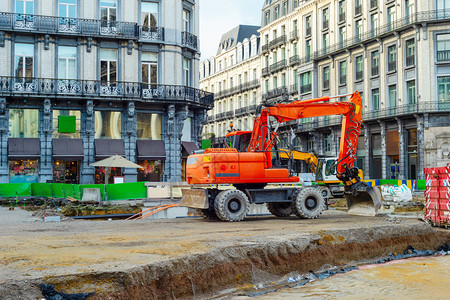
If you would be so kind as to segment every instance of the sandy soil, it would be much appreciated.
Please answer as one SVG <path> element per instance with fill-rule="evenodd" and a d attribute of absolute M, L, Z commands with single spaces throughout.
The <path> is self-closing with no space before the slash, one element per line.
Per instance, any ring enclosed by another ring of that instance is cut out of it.
<path fill-rule="evenodd" d="M 245 250 L 259 251 L 261 245 L 267 248 L 262 256 L 272 256 L 270 248 L 277 248 L 279 244 L 292 245 L 292 249 L 275 249 L 276 255 L 285 250 L 285 260 L 290 255 L 313 249 L 310 245 L 331 245 L 362 241 L 369 243 L 374 240 L 393 236 L 409 231 L 411 235 L 425 235 L 434 232 L 429 226 L 416 219 L 384 217 L 368 217 L 348 216 L 344 212 L 326 211 L 318 220 L 304 220 L 293 217 L 281 219 L 270 216 L 252 217 L 241 223 L 227 223 L 216 221 L 208 221 L 198 218 L 164 220 L 114 221 L 96 221 L 44 222 L 30 213 L 17 208 L 13 212 L 0 206 L 0 296 L 9 294 L 4 291 L 18 282 L 35 284 L 39 282 L 54 283 L 62 282 L 60 278 L 70 275 L 95 273 L 99 274 L 104 272 L 114 274 L 153 265 L 161 267 L 165 263 L 174 264 L 177 259 L 214 253 L 219 249 L 241 249 L 235 254 L 227 250 L 227 258 L 219 257 L 225 260 L 232 260 L 236 258 L 258 256 Z M 100 289 L 83 285 L 82 291 L 104 292 L 105 286 Z M 26 295 L 31 299 L 36 299 L 36 286 Z M 123 293 L 112 299 L 127 299 L 130 294 Z M 65 285 L 67 293 L 81 288 Z M 117 284 L 106 289 L 122 290 L 115 280 Z M 268 266 L 267 262 L 255 260 L 255 264 L 262 264 Z M 274 272 L 283 272 L 282 268 L 274 268 Z M 109 299 L 99 296 L 93 299 Z M 180 268 L 177 264 L 172 270 Z M 152 270 L 151 276 L 156 276 Z"/>

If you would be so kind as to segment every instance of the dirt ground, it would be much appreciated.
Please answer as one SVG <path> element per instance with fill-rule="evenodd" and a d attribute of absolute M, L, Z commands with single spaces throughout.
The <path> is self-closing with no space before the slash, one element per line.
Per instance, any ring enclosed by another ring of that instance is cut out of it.
<path fill-rule="evenodd" d="M 38 283 L 51 283 L 66 292 L 97 292 L 93 299 L 144 299 L 148 297 L 165 298 L 169 295 L 167 290 L 158 295 L 150 290 L 131 291 L 127 280 L 133 280 L 133 285 L 167 280 L 164 276 L 172 276 L 170 287 L 173 297 L 188 296 L 185 291 L 173 292 L 178 280 L 185 281 L 177 270 L 209 270 L 200 276 L 209 276 L 215 272 L 227 273 L 222 278 L 235 277 L 238 285 L 243 283 L 236 273 L 238 269 L 244 272 L 250 259 L 250 268 L 257 266 L 278 273 L 289 271 L 281 260 L 287 260 L 306 251 L 318 251 L 324 256 L 335 246 L 342 247 L 333 249 L 338 254 L 346 251 L 356 243 L 365 243 L 364 249 L 357 252 L 361 255 L 370 250 L 375 239 L 386 241 L 373 256 L 389 252 L 395 242 L 387 242 L 390 238 L 409 236 L 419 247 L 450 240 L 447 232 L 442 231 L 442 237 L 438 242 L 436 230 L 416 218 L 370 217 L 351 216 L 339 211 L 326 211 L 318 220 L 305 220 L 294 217 L 280 219 L 270 216 L 254 216 L 243 222 L 229 223 L 192 218 L 164 220 L 114 221 L 88 221 L 84 220 L 57 222 L 43 222 L 41 218 L 33 217 L 32 213 L 17 208 L 12 211 L 0 206 L 0 298 L 42 299 L 38 289 Z M 321 263 L 307 264 L 303 256 L 299 260 L 298 267 L 313 267 Z M 157 274 L 156 270 L 167 270 L 170 264 L 171 274 Z M 87 274 L 94 274 L 96 283 L 88 283 Z M 363 257 L 348 255 L 344 260 L 357 260 Z M 192 286 L 197 281 L 206 279 L 190 277 Z M 209 287 L 212 290 L 221 284 L 220 281 Z M 223 268 L 215 270 L 219 260 Z M 411 241 L 404 239 L 398 247 Z M 224 266 L 230 262 L 234 262 L 233 266 Z M 107 272 L 107 277 L 98 276 Z M 206 292 L 208 287 L 201 287 Z M 125 278 L 134 275 L 133 279 Z"/>

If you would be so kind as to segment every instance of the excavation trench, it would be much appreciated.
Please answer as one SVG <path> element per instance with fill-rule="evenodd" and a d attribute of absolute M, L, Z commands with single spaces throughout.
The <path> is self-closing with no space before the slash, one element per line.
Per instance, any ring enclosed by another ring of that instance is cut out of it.
<path fill-rule="evenodd" d="M 9 293 L 3 293 L 4 299 L 22 295 L 31 295 L 38 290 L 41 283 L 53 284 L 56 290 L 71 293 L 91 292 L 95 293 L 90 299 L 187 299 L 195 297 L 207 297 L 216 296 L 226 289 L 232 293 L 245 293 L 259 283 L 255 271 L 276 276 L 282 276 L 291 272 L 307 272 L 321 269 L 324 265 L 343 266 L 353 265 L 386 256 L 390 253 L 402 253 L 409 245 L 419 250 L 435 249 L 440 245 L 450 241 L 450 231 L 436 230 L 424 223 L 417 223 L 405 225 L 392 224 L 350 229 L 316 231 L 307 235 L 269 236 L 263 242 L 240 242 L 230 246 L 213 249 L 205 253 L 189 255 L 170 260 L 158 262 L 118 272 L 96 272 L 73 275 L 50 276 L 25 282 L 23 281 L 10 282 L 0 285 L 0 293 L 9 289 Z"/>

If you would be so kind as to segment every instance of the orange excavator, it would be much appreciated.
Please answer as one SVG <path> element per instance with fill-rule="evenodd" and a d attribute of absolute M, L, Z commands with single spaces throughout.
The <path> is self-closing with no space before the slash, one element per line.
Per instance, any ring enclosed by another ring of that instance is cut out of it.
<path fill-rule="evenodd" d="M 343 182 L 345 187 L 345 195 L 350 213 L 361 215 L 376 215 L 381 204 L 381 196 L 378 189 L 370 187 L 360 180 L 357 168 L 353 167 L 356 157 L 356 151 L 362 120 L 362 106 L 360 94 L 355 91 L 347 102 L 329 102 L 330 97 L 279 104 L 269 107 L 258 106 L 251 137 L 245 149 L 225 148 L 212 148 L 196 151 L 188 157 L 186 165 L 186 176 L 191 188 L 182 190 L 183 195 L 181 205 L 193 208 L 205 218 L 218 218 L 225 221 L 242 221 L 247 215 L 251 204 L 266 204 L 269 211 L 275 216 L 284 217 L 294 214 L 301 218 L 318 218 L 325 208 L 325 201 L 321 193 L 313 188 L 299 187 L 265 188 L 268 183 L 299 183 L 299 178 L 295 176 L 289 166 L 280 166 L 277 142 L 277 132 L 280 124 L 286 122 L 304 118 L 337 115 L 343 115 L 339 155 L 336 164 L 337 178 Z M 235 189 L 221 190 L 218 185 L 223 184 L 233 185 Z"/>

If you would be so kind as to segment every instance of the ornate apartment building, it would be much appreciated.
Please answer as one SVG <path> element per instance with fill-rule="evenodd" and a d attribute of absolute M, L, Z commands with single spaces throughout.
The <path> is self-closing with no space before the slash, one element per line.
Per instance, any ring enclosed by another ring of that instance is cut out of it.
<path fill-rule="evenodd" d="M 262 9 L 260 35 L 261 101 L 269 106 L 281 101 L 343 95 L 359 90 L 364 102 L 363 125 L 358 146 L 358 167 L 362 168 L 366 178 L 423 179 L 423 167 L 442 166 L 450 161 L 450 0 L 434 0 L 430 1 L 406 0 L 264 0 Z M 338 152 L 341 124 L 341 116 L 326 117 L 298 120 L 280 128 L 281 141 L 289 140 L 291 127 L 296 132 L 295 148 L 302 151 L 315 151 L 322 156 L 336 156 Z M 219 136 L 225 134 L 223 130 L 217 132 Z"/>
<path fill-rule="evenodd" d="M 245 130 L 251 130 L 257 105 L 261 103 L 260 80 L 261 75 L 259 46 L 260 41 L 258 32 L 259 26 L 240 25 L 223 35 L 216 56 L 206 60 L 200 64 L 200 89 L 214 93 L 214 109 L 210 110 L 207 118 L 208 124 L 204 126 L 203 133 L 203 138 L 209 138 L 213 137 L 214 144 L 219 144 L 230 128 L 230 123 L 233 123 L 234 129 Z"/>
<path fill-rule="evenodd" d="M 96 183 L 111 182 L 112 176 L 124 176 L 125 182 L 146 181 L 180 181 L 183 175 L 183 157 L 198 145 L 207 110 L 213 106 L 213 94 L 198 90 L 199 51 L 198 32 L 199 3 L 194 0 L 50 0 L 4 0 L 0 13 L 0 182 L 31 182 Z M 90 167 L 91 163 L 117 153 L 143 166 L 143 170 L 130 169 L 112 170 L 111 178 L 105 178 L 105 169 Z"/>

